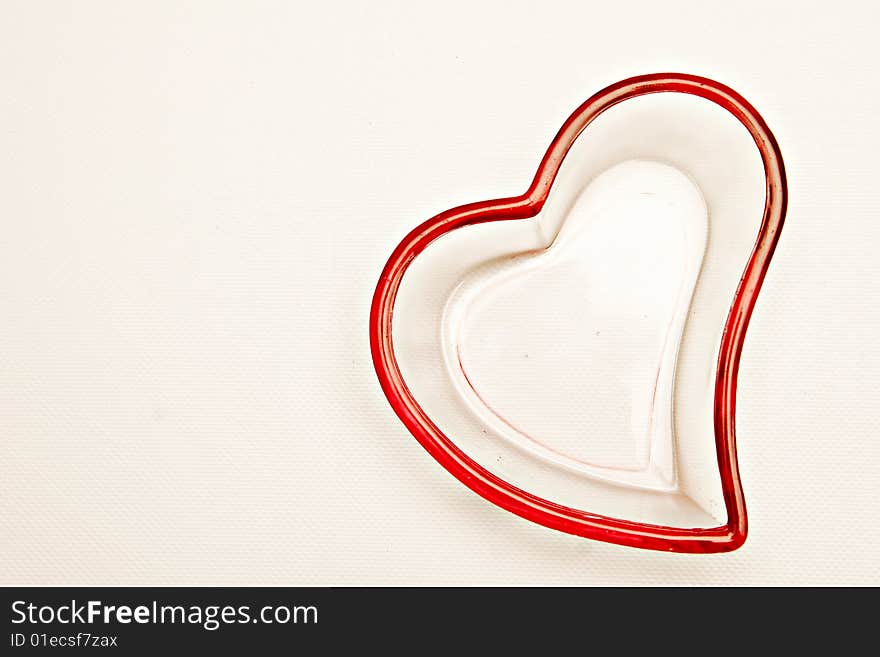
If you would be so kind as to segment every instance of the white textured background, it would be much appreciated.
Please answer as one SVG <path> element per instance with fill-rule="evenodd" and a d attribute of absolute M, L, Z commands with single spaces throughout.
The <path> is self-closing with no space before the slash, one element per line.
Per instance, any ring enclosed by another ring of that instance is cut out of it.
<path fill-rule="evenodd" d="M 876 11 L 871 3 L 662 2 L 449 2 L 438 3 L 3 2 L 0 16 L 0 583 L 11 584 L 640 584 L 880 583 L 880 403 L 879 295 L 880 204 Z M 728 556 L 685 556 L 643 552 L 564 536 L 504 513 L 464 488 L 431 459 L 396 420 L 378 387 L 369 358 L 366 319 L 374 281 L 392 247 L 417 222 L 458 203 L 523 192 L 556 129 L 581 100 L 617 78 L 660 70 L 693 71 L 729 83 L 757 105 L 781 141 L 791 182 L 790 214 L 747 340 L 740 383 L 739 444 L 752 528 L 746 547 Z"/>

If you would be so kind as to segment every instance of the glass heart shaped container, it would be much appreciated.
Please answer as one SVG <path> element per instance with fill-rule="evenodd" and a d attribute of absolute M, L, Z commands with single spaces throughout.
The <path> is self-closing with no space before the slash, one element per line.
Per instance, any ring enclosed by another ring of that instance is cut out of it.
<path fill-rule="evenodd" d="M 676 73 L 628 79 L 599 93 L 574 112 L 553 141 L 528 192 L 519 197 L 477 203 L 443 213 L 414 229 L 391 256 L 377 288 L 371 315 L 372 355 L 385 393 L 408 429 L 445 468 L 478 493 L 518 515 L 569 533 L 639 547 L 692 553 L 734 550 L 746 539 L 745 502 L 736 462 L 735 421 L 736 374 L 746 328 L 785 216 L 785 173 L 777 144 L 759 114 L 735 92 L 713 81 Z"/>

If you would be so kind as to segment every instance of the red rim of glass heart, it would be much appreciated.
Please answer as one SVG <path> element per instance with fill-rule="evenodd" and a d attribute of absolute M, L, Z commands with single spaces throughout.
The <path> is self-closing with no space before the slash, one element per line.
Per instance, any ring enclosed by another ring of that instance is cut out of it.
<path fill-rule="evenodd" d="M 438 214 L 411 231 L 395 249 L 384 268 L 373 297 L 370 316 L 370 339 L 373 362 L 382 388 L 396 414 L 421 445 L 449 472 L 482 497 L 517 515 L 550 528 L 591 539 L 653 550 L 693 553 L 727 552 L 742 546 L 747 536 L 747 515 L 736 455 L 735 416 L 738 367 L 748 323 L 782 228 L 787 206 L 787 185 L 783 161 L 777 141 L 759 113 L 744 98 L 730 88 L 710 79 L 686 74 L 662 73 L 632 77 L 609 86 L 585 101 L 563 125 L 547 151 L 527 192 L 520 196 L 467 204 Z M 565 155 L 582 131 L 599 115 L 616 104 L 642 95 L 667 92 L 689 94 L 705 98 L 732 113 L 752 135 L 762 159 L 767 187 L 763 217 L 756 242 L 736 292 L 723 330 L 717 366 L 714 396 L 714 429 L 718 464 L 728 520 L 724 525 L 712 528 L 682 528 L 648 524 L 609 517 L 561 505 L 527 492 L 490 472 L 460 450 L 426 414 L 407 387 L 396 360 L 392 339 L 392 319 L 397 292 L 407 267 L 434 239 L 459 228 L 484 222 L 526 219 L 537 215 L 543 207 Z"/>

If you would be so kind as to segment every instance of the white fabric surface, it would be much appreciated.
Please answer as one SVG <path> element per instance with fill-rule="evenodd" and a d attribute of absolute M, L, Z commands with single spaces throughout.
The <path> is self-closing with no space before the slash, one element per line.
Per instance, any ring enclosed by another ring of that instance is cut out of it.
<path fill-rule="evenodd" d="M 438 3 L 5 2 L 0 9 L 0 218 L 0 584 L 880 584 L 880 443 L 878 439 L 880 222 L 877 9 L 869 2 L 799 5 L 759 2 L 715 3 L 450 2 Z M 751 524 L 747 545 L 730 555 L 688 556 L 646 552 L 583 540 L 538 527 L 492 506 L 459 484 L 428 456 L 396 419 L 378 387 L 368 354 L 367 311 L 376 277 L 394 245 L 413 225 L 454 204 L 521 193 L 560 124 L 586 96 L 622 77 L 664 69 L 703 74 L 731 85 L 756 104 L 781 142 L 789 173 L 791 201 L 787 223 L 746 341 L 739 399 L 739 449 Z"/>

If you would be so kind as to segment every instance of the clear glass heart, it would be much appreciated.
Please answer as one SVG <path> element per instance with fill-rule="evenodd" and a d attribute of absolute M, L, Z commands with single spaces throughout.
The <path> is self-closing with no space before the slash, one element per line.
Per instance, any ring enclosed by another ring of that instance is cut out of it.
<path fill-rule="evenodd" d="M 578 137 L 564 161 L 544 207 L 534 219 L 473 225 L 442 235 L 414 260 L 400 282 L 393 319 L 393 344 L 400 370 L 414 399 L 463 452 L 492 473 L 526 491 L 559 504 L 617 518 L 672 527 L 714 527 L 726 521 L 713 432 L 713 395 L 721 332 L 761 222 L 766 187 L 761 159 L 747 130 L 726 110 L 696 96 L 662 93 L 632 99 L 603 113 Z"/>

